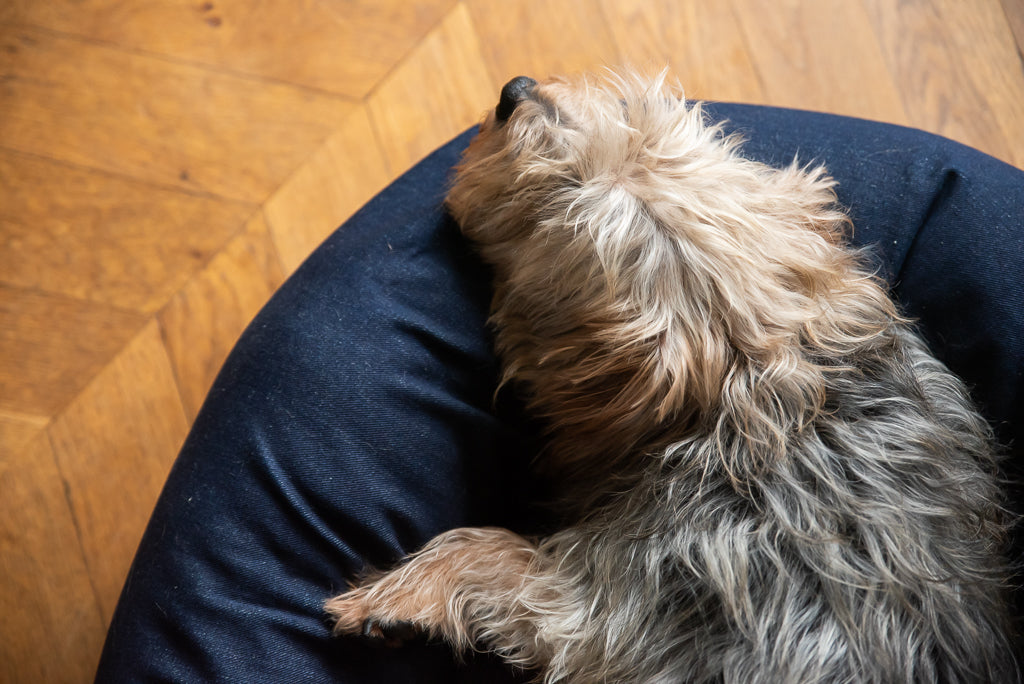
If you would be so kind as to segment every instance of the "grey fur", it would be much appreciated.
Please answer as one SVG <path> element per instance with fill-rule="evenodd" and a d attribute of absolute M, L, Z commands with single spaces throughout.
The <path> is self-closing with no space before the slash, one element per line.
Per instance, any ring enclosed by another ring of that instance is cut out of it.
<path fill-rule="evenodd" d="M 549 538 L 531 541 L 498 529 L 463 529 L 443 534 L 400 567 L 327 603 L 339 633 L 387 632 L 389 623 L 410 622 L 460 648 L 480 644 L 513 662 L 541 669 L 547 682 L 1010 682 L 1019 680 L 1010 642 L 1001 547 L 1007 530 L 989 427 L 971 405 L 966 389 L 926 348 L 843 238 L 846 226 L 822 169 L 772 169 L 741 159 L 736 140 L 727 139 L 657 81 L 615 75 L 602 82 L 556 81 L 541 84 L 503 121 L 486 120 L 448 198 L 453 213 L 497 274 L 494 320 L 507 380 L 523 387 L 532 410 L 550 423 L 550 445 L 538 467 L 561 485 L 567 525 Z"/>

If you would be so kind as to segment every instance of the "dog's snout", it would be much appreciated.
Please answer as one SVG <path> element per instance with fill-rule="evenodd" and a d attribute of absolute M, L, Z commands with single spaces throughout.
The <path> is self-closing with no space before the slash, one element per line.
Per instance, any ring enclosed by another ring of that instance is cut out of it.
<path fill-rule="evenodd" d="M 502 122 L 507 121 L 519 103 L 528 98 L 537 83 L 534 79 L 524 76 L 519 76 L 511 80 L 502 88 L 499 102 L 495 110 L 496 119 Z"/>

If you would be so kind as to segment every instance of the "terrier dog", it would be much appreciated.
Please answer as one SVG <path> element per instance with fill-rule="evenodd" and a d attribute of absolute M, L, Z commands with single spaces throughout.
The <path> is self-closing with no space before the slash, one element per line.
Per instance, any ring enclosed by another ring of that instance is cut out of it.
<path fill-rule="evenodd" d="M 843 243 L 849 226 L 824 169 L 793 165 L 779 169 L 742 158 L 739 145 L 661 78 L 613 75 L 536 82 L 523 76 L 510 82 L 463 157 L 446 204 L 495 275 L 492 321 L 505 382 L 515 383 L 550 434 L 537 468 L 558 483 L 564 526 L 546 538 L 528 539 L 501 528 L 466 528 L 443 533 L 399 566 L 326 603 L 337 633 L 393 639 L 413 628 L 460 648 L 489 648 L 514 664 L 539 669 L 545 682 L 1005 682 L 1018 680 L 1009 633 L 1001 553 L 1006 527 L 989 427 L 970 405 L 965 387 L 926 348 L 858 253 Z"/>

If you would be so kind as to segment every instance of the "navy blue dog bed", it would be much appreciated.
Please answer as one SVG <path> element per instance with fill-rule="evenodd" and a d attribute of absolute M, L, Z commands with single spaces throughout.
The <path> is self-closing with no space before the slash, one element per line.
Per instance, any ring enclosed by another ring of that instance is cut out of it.
<path fill-rule="evenodd" d="M 469 131 L 442 147 L 386 189 L 330 237 L 278 292 L 246 331 L 221 372 L 166 484 L 132 568 L 109 632 L 96 681 L 371 682 L 525 681 L 528 677 L 487 656 L 470 656 L 461 664 L 443 644 L 417 644 L 386 651 L 356 640 L 333 638 L 321 606 L 366 564 L 387 566 L 444 529 L 465 525 L 502 525 L 522 532 L 538 522 L 528 503 L 538 497 L 527 472 L 536 437 L 512 397 L 493 402 L 497 368 L 485 324 L 490 296 L 489 276 L 441 206 L 450 172 L 473 132 Z M 775 165 L 820 160 L 838 181 L 838 197 L 854 216 L 856 244 L 873 245 L 878 266 L 907 314 L 915 318 L 938 356 L 966 381 L 1007 448 L 1007 477 L 1020 479 L 1024 441 L 1024 173 L 972 149 L 920 131 L 835 116 L 762 107 L 720 104 L 707 106 L 709 116 L 744 134 L 746 155 Z M 1008 484 L 1010 500 L 1022 501 L 1018 487 Z"/>

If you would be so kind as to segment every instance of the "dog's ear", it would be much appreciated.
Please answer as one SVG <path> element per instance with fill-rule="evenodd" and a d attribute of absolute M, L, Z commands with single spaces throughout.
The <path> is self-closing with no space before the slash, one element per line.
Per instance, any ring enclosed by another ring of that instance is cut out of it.
<path fill-rule="evenodd" d="M 884 341 L 898 315 L 881 284 L 864 265 L 861 256 L 844 248 L 842 238 L 849 222 L 835 207 L 830 181 L 821 169 L 808 170 L 794 166 L 778 171 L 770 169 L 726 210 L 708 203 L 699 216 L 685 210 L 666 214 L 661 223 L 664 230 L 673 229 L 678 237 L 674 244 L 682 266 L 672 280 L 678 299 L 670 301 L 672 289 L 656 295 L 676 315 L 673 329 L 666 329 L 656 350 L 659 370 L 654 377 L 664 388 L 658 417 L 664 420 L 674 413 L 700 411 L 699 426 L 715 447 L 722 465 L 737 484 L 758 477 L 764 467 L 785 454 L 792 438 L 810 427 L 828 400 L 828 375 L 837 365 L 856 364 L 855 356 Z"/>
<path fill-rule="evenodd" d="M 809 428 L 825 404 L 827 394 L 825 378 L 822 369 L 794 352 L 777 357 L 765 365 L 753 361 L 749 358 L 738 358 L 723 383 L 721 404 L 711 427 L 711 432 L 721 464 L 735 486 L 742 488 L 748 483 L 761 478 L 766 468 L 785 456 L 792 440 Z"/>
<path fill-rule="evenodd" d="M 736 348 L 720 324 L 712 324 L 668 331 L 651 344 L 646 374 L 632 383 L 638 401 L 648 402 L 646 410 L 638 411 L 637 420 L 653 425 L 671 425 L 675 435 L 682 424 L 688 424 L 695 443 L 707 450 L 700 455 L 713 468 L 718 468 L 740 490 L 762 476 L 766 468 L 785 456 L 791 439 L 808 428 L 824 405 L 826 397 L 826 382 L 823 369 L 796 349 L 779 349 L 774 353 L 757 358 Z"/>

